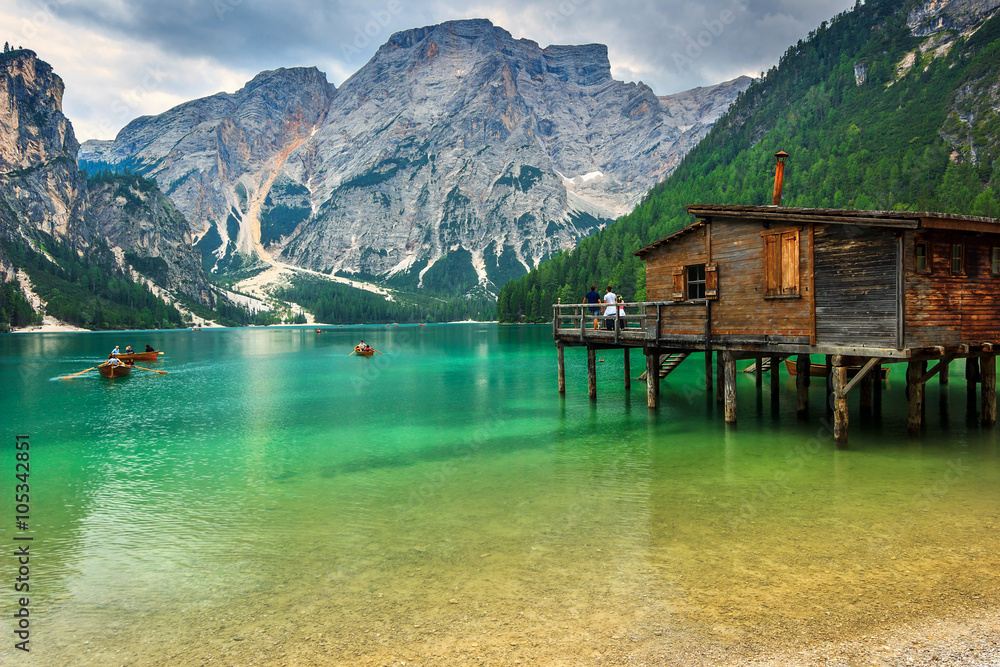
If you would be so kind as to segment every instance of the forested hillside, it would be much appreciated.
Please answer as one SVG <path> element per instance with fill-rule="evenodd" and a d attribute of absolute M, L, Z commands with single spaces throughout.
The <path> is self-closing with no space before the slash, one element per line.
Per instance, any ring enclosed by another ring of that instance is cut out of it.
<path fill-rule="evenodd" d="M 550 322 L 552 303 L 581 301 L 590 283 L 610 284 L 630 302 L 645 299 L 644 266 L 631 252 L 693 221 L 682 207 L 688 204 L 771 204 L 774 152 L 788 151 L 783 206 L 936 211 L 1000 217 L 1000 164 L 998 160 L 1000 129 L 998 72 L 1000 68 L 1000 17 L 994 17 L 969 36 L 943 30 L 917 38 L 907 25 L 908 11 L 921 4 L 871 0 L 822 24 L 810 37 L 789 48 L 776 66 L 751 85 L 669 178 L 653 189 L 632 213 L 505 287 L 498 299 L 498 318 L 503 322 Z"/>

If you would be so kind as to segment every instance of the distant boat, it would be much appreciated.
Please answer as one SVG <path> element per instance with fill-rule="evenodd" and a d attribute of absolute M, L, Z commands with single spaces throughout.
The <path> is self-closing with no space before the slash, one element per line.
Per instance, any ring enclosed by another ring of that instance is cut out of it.
<path fill-rule="evenodd" d="M 809 375 L 812 377 L 826 377 L 826 364 L 810 364 Z M 790 376 L 797 376 L 796 362 L 789 358 L 785 358 L 785 366 Z M 861 370 L 861 366 L 852 365 L 847 367 L 848 371 L 847 374 L 849 378 L 853 378 Z M 881 379 L 887 379 L 890 371 L 889 367 L 884 366 L 880 368 L 881 372 Z"/>
<path fill-rule="evenodd" d="M 110 379 L 125 377 L 129 376 L 133 367 L 126 364 L 112 365 L 106 362 L 97 367 L 101 376 Z"/>

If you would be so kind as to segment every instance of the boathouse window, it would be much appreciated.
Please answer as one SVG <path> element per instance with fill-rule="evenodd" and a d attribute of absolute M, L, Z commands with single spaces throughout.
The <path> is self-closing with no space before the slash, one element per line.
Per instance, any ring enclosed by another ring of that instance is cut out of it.
<path fill-rule="evenodd" d="M 915 268 L 917 272 L 926 273 L 930 273 L 929 250 L 928 242 L 917 242 L 915 245 Z"/>
<path fill-rule="evenodd" d="M 699 264 L 686 267 L 686 294 L 688 300 L 706 299 L 706 279 L 705 264 Z"/>
<path fill-rule="evenodd" d="M 961 244 L 952 244 L 951 249 L 951 273 L 954 275 L 960 275 L 964 273 L 964 246 Z"/>
<path fill-rule="evenodd" d="M 764 279 L 765 297 L 782 297 L 799 296 L 799 229 L 790 230 L 786 228 L 779 230 L 768 230 L 761 233 L 764 245 Z"/>
<path fill-rule="evenodd" d="M 992 275 L 1000 275 L 1000 247 L 993 247 L 991 253 L 991 271 Z"/>

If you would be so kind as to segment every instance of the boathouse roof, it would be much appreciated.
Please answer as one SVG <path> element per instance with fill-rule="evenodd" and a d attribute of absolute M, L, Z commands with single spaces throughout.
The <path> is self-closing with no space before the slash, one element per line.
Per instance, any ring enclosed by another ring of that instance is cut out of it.
<path fill-rule="evenodd" d="M 986 233 L 1000 233 L 1000 220 L 986 217 L 929 212 L 893 211 L 879 211 L 738 205 L 710 205 L 697 204 L 685 206 L 688 213 L 701 219 L 633 253 L 641 258 L 650 252 L 702 227 L 713 218 L 739 218 L 756 220 L 771 223 L 802 223 L 817 222 L 832 224 L 905 229 L 944 229 Z"/>

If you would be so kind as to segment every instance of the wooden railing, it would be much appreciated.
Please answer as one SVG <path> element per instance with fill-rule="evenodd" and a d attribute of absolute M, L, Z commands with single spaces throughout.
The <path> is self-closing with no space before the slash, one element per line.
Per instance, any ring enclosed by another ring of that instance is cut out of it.
<path fill-rule="evenodd" d="M 603 315 L 608 304 L 553 304 L 553 334 L 555 338 L 571 336 L 580 340 L 592 339 L 611 340 L 617 344 L 620 339 L 635 341 L 656 341 L 663 330 L 662 324 L 670 315 L 671 309 L 696 307 L 704 309 L 704 302 L 632 302 L 616 304 L 616 312 L 612 315 Z M 624 308 L 625 314 L 620 313 Z"/>

